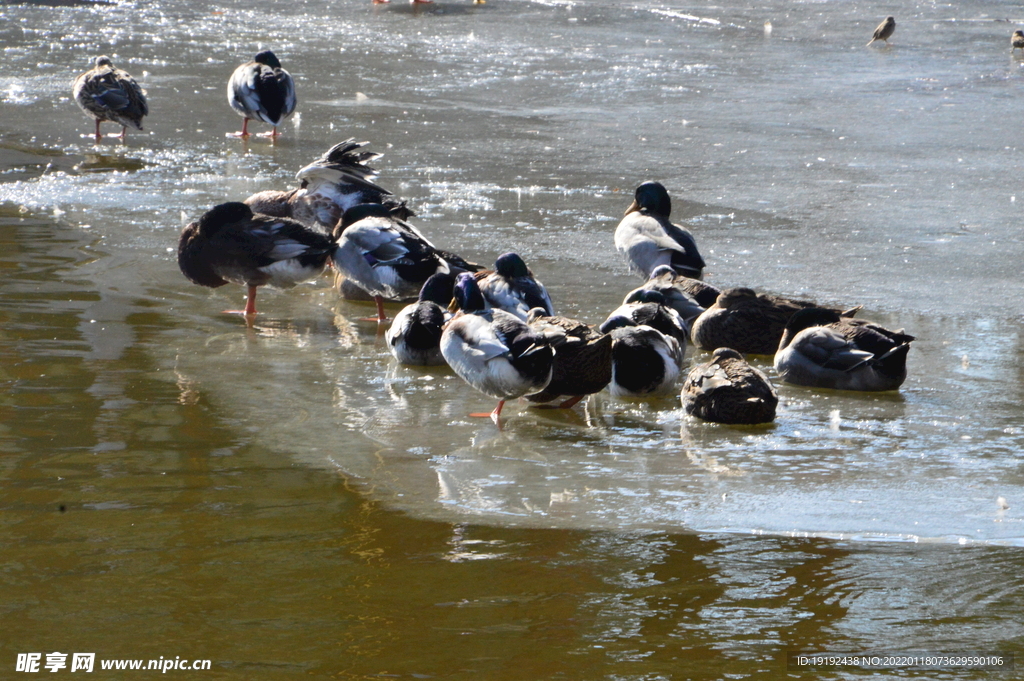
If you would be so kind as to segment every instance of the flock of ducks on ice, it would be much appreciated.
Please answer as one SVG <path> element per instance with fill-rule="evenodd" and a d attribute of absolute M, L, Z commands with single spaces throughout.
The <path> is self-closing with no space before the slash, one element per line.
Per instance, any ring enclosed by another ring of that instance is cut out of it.
<path fill-rule="evenodd" d="M 384 337 L 397 361 L 413 365 L 448 365 L 472 387 L 500 401 L 489 415 L 498 425 L 505 400 L 523 397 L 539 406 L 569 408 L 587 396 L 608 388 L 613 395 L 639 397 L 671 392 L 681 373 L 687 343 L 712 353 L 709 361 L 692 368 L 683 383 L 682 402 L 687 413 L 716 423 L 755 424 L 774 421 L 778 396 L 767 376 L 744 360 L 744 354 L 771 355 L 780 380 L 798 385 L 845 390 L 878 391 L 897 390 L 906 378 L 906 360 L 913 336 L 853 317 L 860 307 L 842 310 L 739 288 L 720 290 L 700 280 L 705 264 L 692 233 L 670 221 L 671 203 L 667 190 L 658 181 L 641 183 L 614 236 L 615 247 L 645 283 L 625 296 L 623 303 L 598 327 L 556 315 L 551 297 L 518 254 L 506 252 L 489 270 L 433 245 L 410 221 L 414 212 L 375 182 L 376 172 L 368 164 L 381 155 L 364 149 L 368 143 L 350 139 L 336 145 L 296 174 L 300 187 L 287 191 L 262 191 L 243 201 L 217 205 L 183 228 L 178 249 L 179 268 L 192 283 L 213 288 L 233 283 L 248 287 L 245 315 L 252 322 L 258 286 L 289 288 L 333 268 L 342 296 L 375 300 L 379 325 L 387 322 L 382 301 L 416 300 L 397 313 Z M 295 85 L 272 51 L 264 51 L 232 73 L 227 90 L 229 104 L 246 120 L 237 136 L 248 137 L 248 120 L 260 120 L 272 126 L 271 136 L 296 107 Z M 148 112 L 144 92 L 132 78 L 103 56 L 72 85 L 76 102 L 96 121 L 95 138 L 100 139 L 100 122 L 109 121 L 138 129 Z M 887 40 L 896 28 L 891 16 L 876 29 L 873 40 Z M 1011 44 L 1024 50 L 1024 33 L 1016 31 Z"/>
<path fill-rule="evenodd" d="M 836 310 L 740 288 L 720 290 L 700 280 L 705 264 L 691 233 L 670 221 L 671 203 L 667 190 L 658 182 L 641 183 L 615 232 L 614 243 L 632 269 L 645 279 L 599 327 L 556 315 L 551 296 L 517 253 L 504 253 L 489 270 L 435 246 L 410 221 L 412 210 L 373 182 L 376 173 L 367 163 L 379 157 L 351 138 L 337 145 L 296 174 L 301 186 L 289 191 L 262 191 L 243 201 L 218 204 L 182 229 L 178 252 L 179 268 L 191 282 L 212 288 L 234 283 L 249 287 L 245 314 L 252 319 L 258 286 L 288 288 L 321 275 L 329 265 L 349 288 L 341 288 L 346 297 L 371 296 L 377 305 L 377 323 L 386 324 L 383 302 L 416 299 L 397 314 L 385 334 L 387 346 L 400 363 L 415 365 L 447 364 L 472 387 L 499 400 L 490 417 L 497 423 L 506 400 L 523 397 L 539 405 L 567 408 L 606 387 L 616 396 L 646 396 L 671 392 L 679 379 L 688 342 L 713 353 L 710 361 L 691 370 L 683 385 L 683 403 L 688 412 L 706 420 L 730 423 L 762 423 L 774 420 L 778 397 L 767 376 L 746 362 L 742 354 L 773 354 L 780 379 L 800 385 L 852 390 L 894 390 L 903 383 L 912 336 L 851 317 L 860 309 Z"/>

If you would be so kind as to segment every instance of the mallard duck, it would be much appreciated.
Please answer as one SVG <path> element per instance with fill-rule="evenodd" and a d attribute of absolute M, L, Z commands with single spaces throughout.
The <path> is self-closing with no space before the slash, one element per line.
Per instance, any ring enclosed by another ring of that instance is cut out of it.
<path fill-rule="evenodd" d="M 778 401 L 777 392 L 765 374 L 748 363 L 738 351 L 725 347 L 714 350 L 710 361 L 696 366 L 688 374 L 680 394 L 686 412 L 703 420 L 728 424 L 754 424 L 767 423 L 774 420 Z"/>
<path fill-rule="evenodd" d="M 689 334 L 689 327 L 678 312 L 667 305 L 665 297 L 657 291 L 641 290 L 634 296 L 635 300 L 621 306 L 612 312 L 599 328 L 602 333 L 609 333 L 618 327 L 646 325 L 674 338 L 679 344 L 684 352 Z"/>
<path fill-rule="evenodd" d="M 630 291 L 623 300 L 623 307 L 633 303 L 641 303 L 652 298 L 651 294 L 655 294 L 662 303 L 678 313 L 688 328 L 697 317 L 704 312 L 705 308 L 698 303 L 694 297 L 681 288 L 671 284 L 664 286 L 659 285 L 661 280 L 656 281 L 652 279 L 642 287 Z M 698 281 L 679 276 L 688 281 Z"/>
<path fill-rule="evenodd" d="M 353 137 L 335 145 L 316 160 L 298 171 L 296 177 L 300 182 L 300 187 L 289 191 L 267 190 L 252 195 L 244 201 L 256 212 L 268 215 L 292 218 L 310 226 L 317 226 L 329 234 L 346 210 L 363 203 L 380 203 L 405 212 L 395 216 L 407 221 L 414 214 L 405 205 L 394 200 L 391 192 L 373 183 L 378 172 L 367 164 L 383 156 L 364 149 L 370 142 L 356 142 Z"/>
<path fill-rule="evenodd" d="M 669 194 L 660 182 L 649 181 L 643 183 L 635 190 L 634 199 L 615 230 L 614 241 L 616 249 L 624 254 L 630 269 L 647 279 L 658 265 L 670 265 L 675 272 L 689 277 L 700 278 L 705 265 L 691 232 L 670 222 L 671 204 Z"/>
<path fill-rule="evenodd" d="M 888 16 L 875 30 L 872 38 L 867 45 L 869 46 L 876 41 L 881 40 L 887 43 L 888 38 L 893 35 L 896 25 L 894 17 Z"/>
<path fill-rule="evenodd" d="M 558 316 L 550 316 L 540 307 L 531 309 L 526 321 L 529 327 L 544 337 L 554 348 L 555 353 L 551 380 L 543 391 L 525 396 L 530 402 L 547 403 L 563 397 L 568 398 L 558 404 L 558 408 L 570 408 L 588 395 L 599 392 L 611 382 L 612 364 L 612 337 L 597 331 L 582 321 Z"/>
<path fill-rule="evenodd" d="M 184 227 L 179 240 L 178 261 L 181 271 L 193 283 L 213 288 L 232 283 L 248 286 L 248 296 L 244 314 L 256 315 L 255 298 L 258 285 L 270 285 L 281 288 L 289 288 L 319 275 L 336 246 L 330 238 L 293 220 L 253 214 L 245 203 L 231 202 L 218 205 Z"/>
<path fill-rule="evenodd" d="M 417 295 L 424 282 L 432 275 L 438 273 L 452 273 L 449 265 L 433 246 L 412 226 L 394 216 L 388 207 L 378 204 L 361 204 L 346 211 L 333 232 L 338 246 L 333 256 L 335 268 L 375 298 L 378 324 L 386 321 L 382 299 L 402 300 Z"/>
<path fill-rule="evenodd" d="M 330 234 L 346 210 L 360 204 L 380 204 L 388 208 L 393 218 L 406 222 L 416 214 L 403 202 L 396 199 L 391 192 L 375 183 L 377 172 L 367 164 L 383 156 L 365 149 L 369 142 L 356 142 L 353 137 L 335 145 L 314 162 L 299 170 L 296 176 L 301 186 L 290 191 L 268 190 L 251 195 L 244 201 L 257 213 L 292 218 Z M 373 300 L 373 296 L 343 275 L 338 277 L 336 284 L 343 297 L 352 300 Z M 482 267 L 448 251 L 437 249 L 438 253 L 450 264 L 453 274 L 465 271 L 478 272 Z M 423 237 L 412 225 L 408 225 L 418 236 Z"/>
<path fill-rule="evenodd" d="M 612 378 L 609 388 L 612 395 L 619 397 L 639 397 L 663 394 L 671 391 L 677 381 L 684 356 L 684 349 L 676 339 L 649 326 L 624 326 L 613 329 L 611 335 L 613 339 L 612 354 Z"/>
<path fill-rule="evenodd" d="M 281 63 L 271 50 L 258 52 L 253 61 L 238 66 L 230 77 L 227 88 L 227 96 L 230 106 L 244 118 L 242 131 L 230 135 L 246 138 L 250 135 L 247 129 L 248 119 L 260 120 L 272 126 L 273 130 L 268 135 L 275 138 L 279 135 L 277 128 L 294 113 L 297 103 L 294 82 L 290 74 L 281 67 Z"/>
<path fill-rule="evenodd" d="M 634 291 L 642 289 L 658 291 L 664 295 L 668 304 L 685 316 L 684 311 L 692 309 L 691 298 L 702 308 L 707 308 L 714 304 L 720 292 L 718 288 L 701 280 L 679 274 L 668 265 L 660 265 L 652 271 L 646 283 Z M 676 300 L 677 296 L 679 299 L 678 306 Z"/>
<path fill-rule="evenodd" d="M 486 309 L 483 296 L 472 274 L 462 273 L 457 277 L 454 295 L 460 311 L 446 326 L 441 339 L 441 351 L 445 360 L 460 377 L 479 391 L 498 399 L 498 405 L 489 415 L 500 427 L 500 415 L 506 400 L 542 391 L 551 379 L 554 352 L 545 338 L 515 316 L 499 309 Z M 488 414 L 472 414 L 477 417 Z"/>
<path fill-rule="evenodd" d="M 906 359 L 913 338 L 902 330 L 892 331 L 868 321 L 840 317 L 835 311 L 819 308 L 809 308 L 795 313 L 787 324 L 774 361 L 775 369 L 784 382 L 813 387 L 863 391 L 897 390 L 906 378 Z"/>
<path fill-rule="evenodd" d="M 509 252 L 498 257 L 493 271 L 480 271 L 477 276 L 478 284 L 486 301 L 489 306 L 506 311 L 524 320 L 532 308 L 538 307 L 544 310 L 546 315 L 554 315 L 554 309 L 547 291 L 543 284 L 536 279 L 523 260 L 518 254 Z"/>
<path fill-rule="evenodd" d="M 421 289 L 418 301 L 403 308 L 395 317 L 385 336 L 389 350 L 401 364 L 425 366 L 446 364 L 439 347 L 444 325 L 451 318 L 446 309 L 453 298 L 454 278 L 448 273 L 438 273 L 429 277 Z"/>
<path fill-rule="evenodd" d="M 110 58 L 105 55 L 96 58 L 92 69 L 78 76 L 73 83 L 73 96 L 76 102 L 85 113 L 95 120 L 95 137 L 97 141 L 101 140 L 100 123 L 104 121 L 114 122 L 122 126 L 122 131 L 119 137 L 124 140 L 128 125 L 138 130 L 143 130 L 142 120 L 149 112 L 145 92 L 127 72 L 114 67 Z"/>
<path fill-rule="evenodd" d="M 745 354 L 773 355 L 777 349 L 786 324 L 795 313 L 802 309 L 817 307 L 814 302 L 795 300 L 769 294 L 758 294 L 753 289 L 739 287 L 724 290 L 718 297 L 715 303 L 697 318 L 692 325 L 691 338 L 695 346 L 706 351 L 712 351 L 720 347 L 729 347 Z M 839 316 L 854 316 L 860 306 L 845 310 L 834 310 Z"/>
<path fill-rule="evenodd" d="M 1017 49 L 1021 49 L 1022 53 L 1024 53 L 1024 31 L 1020 30 L 1015 30 L 1011 37 L 1011 54 Z"/>

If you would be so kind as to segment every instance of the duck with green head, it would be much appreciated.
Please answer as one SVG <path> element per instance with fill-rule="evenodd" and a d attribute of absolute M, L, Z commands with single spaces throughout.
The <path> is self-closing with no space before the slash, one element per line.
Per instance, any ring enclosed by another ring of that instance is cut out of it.
<path fill-rule="evenodd" d="M 668 192 L 660 182 L 650 181 L 641 184 L 635 191 L 633 201 L 615 230 L 614 241 L 616 249 L 624 255 L 631 270 L 648 279 L 657 266 L 668 265 L 676 272 L 685 276 L 700 279 L 705 263 L 699 252 L 693 234 L 670 221 L 671 201 Z"/>
<path fill-rule="evenodd" d="M 505 311 L 525 320 L 532 308 L 542 308 L 546 315 L 555 315 L 551 299 L 545 287 L 533 274 L 520 255 L 510 252 L 497 257 L 493 271 L 484 271 L 477 274 L 478 285 L 488 305 Z"/>
<path fill-rule="evenodd" d="M 507 400 L 542 391 L 551 381 L 554 351 L 543 335 L 530 328 L 522 319 L 500 309 L 488 309 L 473 274 L 463 273 L 456 278 L 454 297 L 459 311 L 446 326 L 441 339 L 441 353 L 456 374 L 477 390 L 500 401 L 490 414 L 475 413 L 470 416 L 489 416 L 500 428 L 500 414 Z"/>

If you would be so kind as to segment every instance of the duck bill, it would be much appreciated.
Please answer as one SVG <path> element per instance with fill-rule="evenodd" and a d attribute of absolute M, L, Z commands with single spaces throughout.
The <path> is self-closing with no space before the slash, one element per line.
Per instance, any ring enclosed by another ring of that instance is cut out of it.
<path fill-rule="evenodd" d="M 641 208 L 635 199 L 634 199 L 630 205 L 625 212 L 624 216 L 628 215 L 633 212 L 639 211 Z"/>

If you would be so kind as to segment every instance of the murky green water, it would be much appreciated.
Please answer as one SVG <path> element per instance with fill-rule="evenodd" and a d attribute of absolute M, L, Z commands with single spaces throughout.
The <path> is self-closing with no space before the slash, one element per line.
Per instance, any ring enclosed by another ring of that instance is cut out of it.
<path fill-rule="evenodd" d="M 1019 283 L 1019 97 L 1024 69 L 1007 51 L 1016 6 L 924 4 L 902 10 L 892 47 L 863 49 L 872 28 L 893 8 L 837 2 L 701 7 L 505 0 L 374 7 L 368 2 L 192 5 L 168 0 L 150 4 L 0 5 L 0 505 L 0 678 L 29 678 L 14 670 L 18 653 L 95 652 L 98 659 L 210 658 L 211 671 L 167 673 L 190 678 L 710 679 L 783 677 L 787 651 L 1021 652 L 1024 496 Z M 696 232 L 714 282 L 865 306 L 864 315 L 918 336 L 900 394 L 851 395 L 784 387 L 776 426 L 743 430 L 703 424 L 682 415 L 677 401 L 623 402 L 601 394 L 566 415 L 509 404 L 504 431 L 466 415 L 494 406 L 447 371 L 399 368 L 364 317 L 368 307 L 340 301 L 327 280 L 286 292 L 260 292 L 260 317 L 252 329 L 221 310 L 238 307 L 242 290 L 195 288 L 178 273 L 173 254 L 181 224 L 216 203 L 291 184 L 296 170 L 349 135 L 383 152 L 380 183 L 410 201 L 434 242 L 482 262 L 515 248 L 545 281 L 560 312 L 598 323 L 635 284 L 611 246 L 611 233 L 639 180 L 660 178 L 674 195 L 675 217 Z M 271 46 L 297 79 L 301 111 L 276 145 L 225 139 L 239 125 L 222 92 L 232 67 Z M 152 116 L 125 144 L 82 138 L 92 127 L 70 100 L 70 80 L 98 53 L 110 54 L 148 89 Z M 991 678 L 987 672 L 917 671 L 917 678 Z M 97 670 L 98 679 L 153 675 Z"/>

